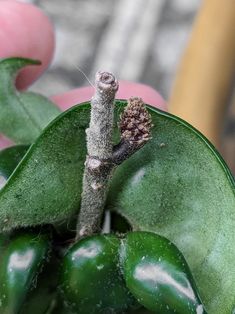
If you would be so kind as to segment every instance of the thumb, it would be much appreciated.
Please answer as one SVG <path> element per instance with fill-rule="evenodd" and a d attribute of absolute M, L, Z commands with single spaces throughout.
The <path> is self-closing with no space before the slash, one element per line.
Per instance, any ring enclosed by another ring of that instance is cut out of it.
<path fill-rule="evenodd" d="M 39 66 L 30 66 L 22 70 L 17 78 L 17 86 L 20 88 L 25 88 L 33 82 L 47 68 L 51 61 L 54 50 L 54 34 L 52 25 L 48 18 L 44 15 L 42 11 L 33 5 L 15 1 L 1 0 L 0 3 L 0 39 L 1 45 L 0 54 L 0 58 L 12 57 L 15 56 L 36 59 L 40 60 L 43 63 Z"/>

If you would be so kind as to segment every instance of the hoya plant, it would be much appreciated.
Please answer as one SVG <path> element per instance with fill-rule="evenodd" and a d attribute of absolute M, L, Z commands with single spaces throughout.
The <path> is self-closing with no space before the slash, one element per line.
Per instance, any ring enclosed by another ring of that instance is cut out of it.
<path fill-rule="evenodd" d="M 30 92 L 20 92 L 15 88 L 14 80 L 18 71 L 28 65 L 37 65 L 38 61 L 18 58 L 0 60 L 0 131 L 17 144 L 0 152 L 0 313 L 5 314 L 44 314 L 125 313 L 232 314 L 235 310 L 235 273 L 234 269 L 235 249 L 235 184 L 229 169 L 217 151 L 201 133 L 180 118 L 152 107 L 136 95 L 128 100 L 116 100 L 115 96 L 118 89 L 118 82 L 112 74 L 98 71 L 95 81 L 95 90 L 93 98 L 85 103 L 79 104 L 62 113 L 46 97 Z"/>

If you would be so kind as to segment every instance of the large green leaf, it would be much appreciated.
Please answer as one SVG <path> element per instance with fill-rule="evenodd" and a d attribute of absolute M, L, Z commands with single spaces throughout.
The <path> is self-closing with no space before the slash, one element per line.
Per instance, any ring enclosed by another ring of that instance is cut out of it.
<path fill-rule="evenodd" d="M 235 274 L 234 269 L 235 247 L 235 193 L 233 179 L 227 167 L 218 154 L 203 136 L 188 124 L 173 116 L 155 109 L 150 109 L 154 121 L 153 139 L 143 148 L 118 168 L 113 178 L 107 204 L 107 209 L 112 209 L 125 216 L 135 229 L 154 231 L 168 238 L 177 245 L 186 258 L 194 276 L 201 296 L 209 314 L 230 314 L 235 306 Z M 85 130 L 89 122 L 89 104 L 83 104 L 72 108 L 55 119 L 43 132 L 36 142 L 31 147 L 0 193 L 0 230 L 8 230 L 15 227 L 60 221 L 79 208 L 83 168 L 86 153 L 85 144 Z M 126 102 L 118 102 L 116 117 Z"/>
<path fill-rule="evenodd" d="M 59 109 L 51 102 L 48 99 L 41 95 L 30 92 L 20 92 L 16 90 L 14 82 L 16 76 L 19 70 L 24 67 L 30 65 L 37 65 L 41 63 L 39 61 L 21 58 L 9 58 L 0 60 L 0 83 L 1 81 L 0 90 L 0 132 L 3 133 L 17 143 L 24 144 L 28 144 L 32 142 L 36 139 L 47 124 L 59 114 Z"/>
<path fill-rule="evenodd" d="M 154 126 L 152 133 L 152 140 L 143 148 L 117 169 L 111 185 L 107 207 L 115 210 L 125 217 L 135 229 L 153 231 L 168 238 L 177 245 L 186 258 L 195 277 L 199 291 L 209 313 L 214 314 L 231 314 L 235 306 L 235 188 L 233 179 L 224 162 L 209 142 L 195 129 L 180 119 L 155 109 L 151 109 Z"/>
<path fill-rule="evenodd" d="M 13 228 L 48 223 L 52 223 L 64 220 L 72 213 L 79 208 L 83 171 L 86 152 L 85 135 L 85 129 L 89 122 L 89 105 L 71 108 L 67 113 L 63 113 L 48 126 L 34 144 L 32 144 L 25 156 L 8 180 L 0 192 L 0 232 L 10 230 Z"/>

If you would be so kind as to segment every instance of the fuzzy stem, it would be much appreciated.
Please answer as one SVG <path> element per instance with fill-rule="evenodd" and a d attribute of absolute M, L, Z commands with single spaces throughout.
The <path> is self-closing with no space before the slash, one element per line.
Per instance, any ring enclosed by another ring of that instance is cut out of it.
<path fill-rule="evenodd" d="M 95 94 L 91 101 L 91 116 L 89 128 L 87 130 L 87 148 L 88 154 L 86 159 L 85 168 L 83 179 L 83 187 L 81 207 L 77 227 L 77 232 L 76 239 L 95 233 L 99 231 L 105 202 L 107 193 L 108 185 L 112 170 L 112 162 L 113 142 L 112 144 L 114 101 L 116 92 L 118 88 L 118 83 L 114 76 L 107 72 L 99 72 L 96 74 L 95 87 Z"/>
<path fill-rule="evenodd" d="M 119 144 L 114 147 L 112 143 L 114 100 L 116 92 L 118 88 L 118 83 L 112 74 L 105 72 L 98 72 L 96 78 L 96 89 L 95 94 L 91 101 L 91 118 L 89 128 L 87 131 L 87 144 L 88 154 L 86 160 L 83 181 L 83 187 L 81 207 L 78 219 L 76 240 L 86 236 L 91 235 L 100 231 L 100 226 L 108 190 L 108 185 L 115 168 L 143 146 L 150 138 L 150 130 L 152 126 L 151 118 L 141 98 L 130 98 L 128 104 L 120 118 L 119 126 L 121 134 L 121 140 Z"/>

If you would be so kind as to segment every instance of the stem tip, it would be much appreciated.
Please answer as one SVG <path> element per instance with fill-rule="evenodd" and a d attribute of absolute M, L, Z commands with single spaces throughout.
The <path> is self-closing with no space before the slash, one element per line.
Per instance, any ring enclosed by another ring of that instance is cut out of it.
<path fill-rule="evenodd" d="M 118 90 L 119 85 L 117 80 L 113 74 L 108 72 L 106 72 L 100 71 L 96 73 L 96 80 L 95 78 L 96 87 L 101 90 L 109 90 L 109 89 L 115 92 Z"/>

